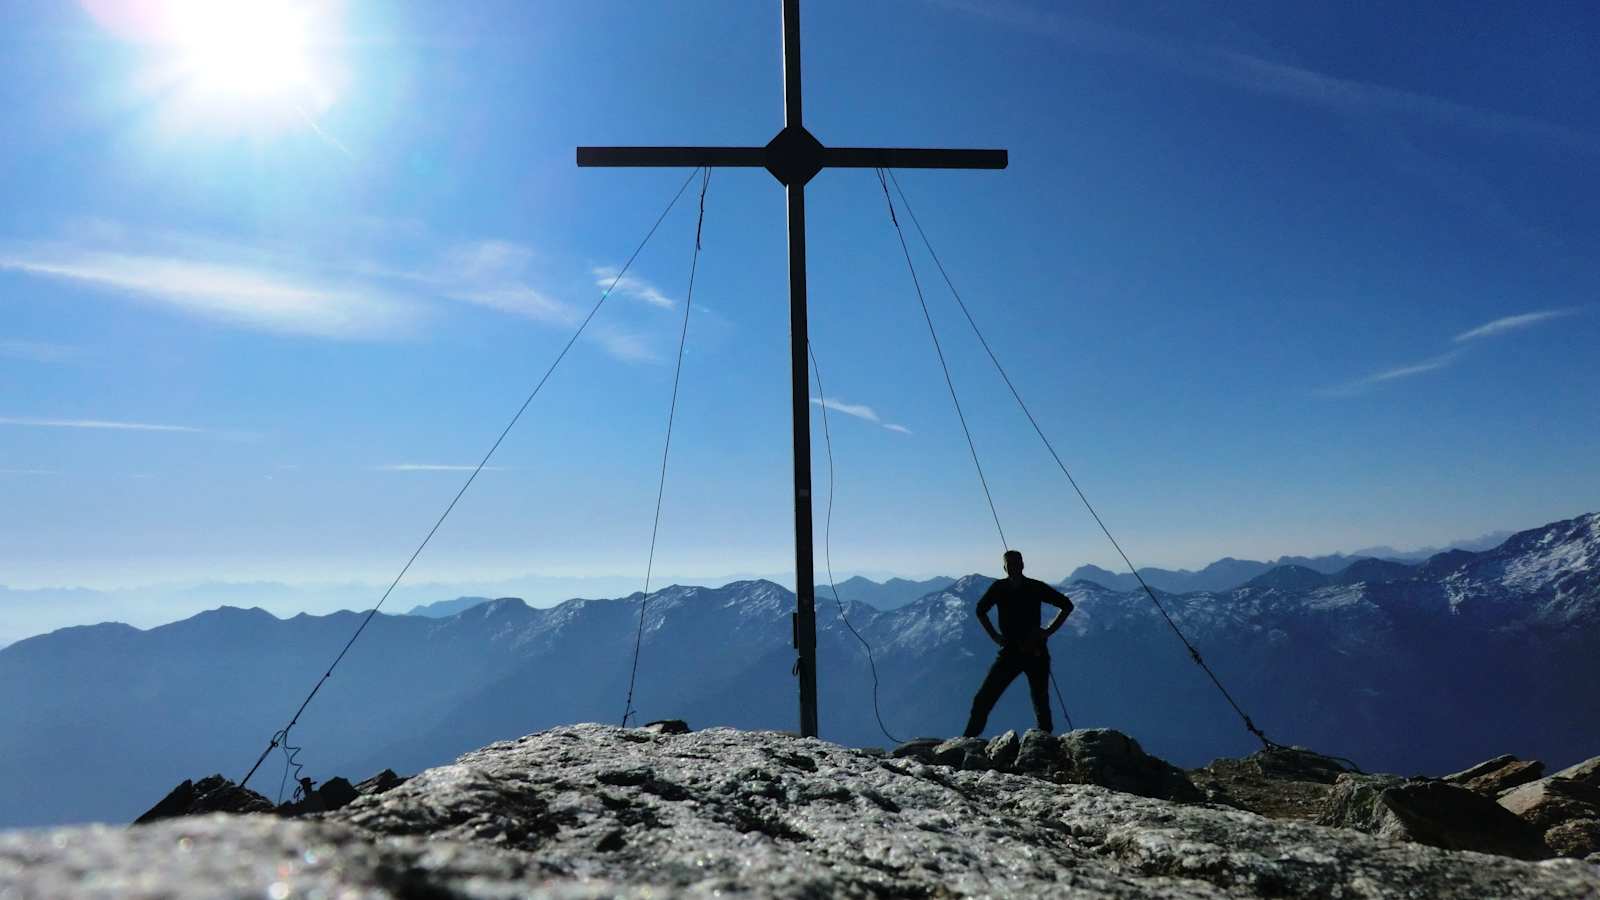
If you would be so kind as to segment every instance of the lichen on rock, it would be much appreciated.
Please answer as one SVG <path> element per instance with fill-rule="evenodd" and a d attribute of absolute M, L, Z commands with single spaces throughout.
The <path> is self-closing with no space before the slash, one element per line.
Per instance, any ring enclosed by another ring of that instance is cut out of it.
<path fill-rule="evenodd" d="M 1086 784 L 1058 783 L 1028 775 L 937 766 L 912 757 L 887 758 L 789 734 L 715 729 L 677 735 L 578 724 L 495 744 L 341 809 L 297 821 L 262 815 L 196 817 L 128 829 L 84 828 L 0 834 L 0 895 L 18 898 L 165 896 L 583 897 L 701 897 L 731 892 L 753 897 L 942 897 L 971 896 L 1155 898 L 1276 897 L 1581 898 L 1600 894 L 1600 871 L 1578 859 L 1532 863 L 1385 840 L 1353 831 L 1274 821 L 1241 810 L 1143 797 Z"/>

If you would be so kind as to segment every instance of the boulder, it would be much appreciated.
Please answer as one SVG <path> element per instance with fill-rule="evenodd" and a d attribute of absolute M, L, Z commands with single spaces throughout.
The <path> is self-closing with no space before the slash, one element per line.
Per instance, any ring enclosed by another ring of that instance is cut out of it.
<path fill-rule="evenodd" d="M 922 737 L 912 739 L 902 743 L 893 749 L 890 754 L 891 758 L 911 758 L 926 762 L 933 762 L 933 750 L 945 741 L 940 738 Z"/>
<path fill-rule="evenodd" d="M 1539 830 L 1480 793 L 1441 781 L 1419 780 L 1385 788 L 1378 799 L 1391 815 L 1376 832 L 1379 836 L 1404 839 L 1445 849 L 1473 851 L 1530 860 L 1544 859 L 1551 855 Z"/>
<path fill-rule="evenodd" d="M 1324 812 L 1316 824 L 1348 828 L 1377 836 L 1455 850 L 1469 850 L 1522 859 L 1542 859 L 1550 855 L 1542 840 L 1541 832 L 1479 793 L 1442 781 L 1421 779 L 1409 780 L 1396 776 L 1344 774 L 1334 784 Z"/>
<path fill-rule="evenodd" d="M 336 776 L 323 783 L 317 790 L 325 809 L 330 810 L 339 809 L 361 796 L 358 790 L 345 778 Z"/>
<path fill-rule="evenodd" d="M 1254 752 L 1247 760 L 1255 765 L 1264 777 L 1284 781 L 1313 782 L 1331 785 L 1342 775 L 1350 771 L 1348 767 L 1334 758 L 1300 747 L 1278 747 Z"/>
<path fill-rule="evenodd" d="M 1600 818 L 1569 819 L 1545 831 L 1544 840 L 1551 851 L 1560 856 L 1580 859 L 1594 855 L 1600 855 Z"/>
<path fill-rule="evenodd" d="M 1510 763 L 1517 762 L 1518 758 L 1511 754 L 1504 754 L 1481 762 L 1461 771 L 1442 776 L 1441 780 L 1458 784 L 1468 781 L 1497 770 Z"/>
<path fill-rule="evenodd" d="M 1557 776 L 1550 776 L 1510 790 L 1498 797 L 1498 804 L 1541 830 L 1546 830 L 1566 820 L 1584 818 L 1600 818 L 1600 789 L 1583 782 Z"/>
<path fill-rule="evenodd" d="M 1061 769 L 1065 761 L 1060 742 L 1051 734 L 1035 728 L 1030 728 L 1022 736 L 1019 743 L 1017 756 L 1012 766 L 1015 771 L 1039 775 L 1053 774 Z"/>
<path fill-rule="evenodd" d="M 1008 730 L 989 741 L 986 752 L 993 766 L 998 769 L 1007 770 L 1013 767 L 1020 748 L 1020 739 L 1015 730 Z"/>
<path fill-rule="evenodd" d="M 1185 802 L 1200 802 L 1205 797 L 1182 771 L 1164 760 L 1145 753 L 1136 741 L 1123 733 L 1110 729 L 1085 729 L 1071 731 L 1058 741 L 1064 761 L 1062 778 L 1071 782 L 1093 784 L 1141 796 Z M 1025 737 L 1023 751 L 1027 750 Z"/>
<path fill-rule="evenodd" d="M 157 804 L 134 820 L 132 824 L 139 825 L 188 814 L 195 796 L 195 788 L 193 780 L 185 780 L 177 786 Z"/>
<path fill-rule="evenodd" d="M 679 719 L 656 720 L 645 724 L 641 730 L 661 735 L 675 735 L 688 734 L 691 730 L 686 721 Z"/>
<path fill-rule="evenodd" d="M 1504 791 L 1538 779 L 1543 773 L 1545 763 L 1535 760 L 1524 761 L 1508 754 L 1485 761 L 1463 771 L 1444 776 L 1443 781 L 1461 786 L 1489 797 L 1496 797 Z"/>
<path fill-rule="evenodd" d="M 262 795 L 236 785 L 218 773 L 195 782 L 187 780 L 179 785 L 160 802 L 136 819 L 133 824 L 140 825 L 169 818 L 218 812 L 238 813 L 271 812 L 274 805 Z"/>
<path fill-rule="evenodd" d="M 407 779 L 398 775 L 391 769 L 385 769 L 384 771 L 355 785 L 357 792 L 362 795 L 374 795 L 384 793 L 404 783 Z"/>
<path fill-rule="evenodd" d="M 1600 789 L 1600 755 L 1584 761 L 1556 772 L 1553 776 L 1584 783 Z"/>
<path fill-rule="evenodd" d="M 1323 812 L 1315 820 L 1318 825 L 1347 828 L 1370 834 L 1377 834 L 1391 814 L 1380 798 L 1384 790 L 1404 783 L 1404 779 L 1393 775 L 1371 775 L 1348 773 L 1337 778 L 1325 802 Z"/>
<path fill-rule="evenodd" d="M 932 760 L 937 764 L 972 770 L 987 770 L 993 768 L 986 753 L 987 742 L 980 738 L 956 737 L 940 743 L 932 750 Z"/>

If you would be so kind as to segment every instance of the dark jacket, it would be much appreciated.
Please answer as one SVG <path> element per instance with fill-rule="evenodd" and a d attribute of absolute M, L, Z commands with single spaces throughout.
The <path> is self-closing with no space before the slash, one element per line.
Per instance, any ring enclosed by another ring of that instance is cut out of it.
<path fill-rule="evenodd" d="M 1004 578 L 994 582 L 979 601 L 976 612 L 981 616 L 991 608 L 996 608 L 998 615 L 998 629 L 1007 644 L 1031 639 L 1041 627 L 1042 606 L 1047 603 L 1070 612 L 1073 608 L 1072 601 L 1045 582 L 1023 576 L 1019 579 Z"/>

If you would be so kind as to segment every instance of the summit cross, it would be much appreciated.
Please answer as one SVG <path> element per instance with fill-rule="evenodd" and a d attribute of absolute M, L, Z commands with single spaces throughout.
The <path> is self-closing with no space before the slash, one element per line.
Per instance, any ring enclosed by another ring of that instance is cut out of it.
<path fill-rule="evenodd" d="M 793 618 L 793 641 L 797 654 L 796 673 L 799 678 L 800 733 L 804 736 L 817 736 L 816 630 L 810 447 L 810 407 L 807 362 L 808 346 L 804 186 L 824 168 L 909 168 L 1004 169 L 1009 159 L 1004 149 L 942 149 L 826 147 L 803 126 L 802 113 L 799 0 L 782 0 L 784 127 L 763 147 L 577 147 L 575 156 L 579 167 L 764 167 L 785 187 L 787 203 L 793 434 L 794 506 L 797 610 Z"/>

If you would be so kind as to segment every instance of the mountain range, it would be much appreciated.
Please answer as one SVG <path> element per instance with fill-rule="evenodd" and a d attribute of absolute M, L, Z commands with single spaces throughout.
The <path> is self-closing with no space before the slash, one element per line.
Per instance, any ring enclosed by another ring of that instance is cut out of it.
<path fill-rule="evenodd" d="M 1363 558 L 1335 572 L 1280 564 L 1229 590 L 1158 594 L 1162 604 L 1246 712 L 1274 739 L 1352 758 L 1369 770 L 1439 773 L 1509 750 L 1561 766 L 1600 748 L 1600 653 L 1600 515 L 1591 514 L 1514 535 L 1491 551 L 1448 551 L 1416 564 Z M 290 735 L 313 779 L 420 769 L 484 744 L 566 722 L 622 720 L 636 635 L 640 648 L 634 721 L 668 718 L 751 729 L 791 729 L 797 717 L 790 642 L 794 594 L 770 581 L 750 580 L 715 588 L 675 585 L 650 594 L 534 608 L 512 597 L 477 603 L 445 616 L 378 614 Z M 63 629 L 0 649 L 0 827 L 133 818 L 177 782 L 218 770 L 238 780 L 362 621 L 356 612 L 280 619 L 259 609 L 225 607 L 145 631 L 115 623 Z M 971 613 L 990 579 L 970 574 L 893 609 L 875 609 L 841 586 L 842 605 L 818 593 L 820 734 L 847 745 L 885 745 L 873 712 L 873 681 L 860 643 L 841 621 L 842 611 L 875 651 L 881 717 L 894 738 L 958 733 L 994 649 Z M 1145 595 L 1082 579 L 1062 585 L 1078 608 L 1051 646 L 1057 680 L 1073 725 L 1114 727 L 1135 735 L 1149 750 L 1187 766 L 1258 747 Z M 990 720 L 991 732 L 1032 724 L 1021 685 L 1008 692 Z M 276 752 L 251 784 L 272 796 L 287 770 Z"/>
<path fill-rule="evenodd" d="M 914 580 L 892 577 L 880 583 L 861 576 L 855 576 L 833 585 L 821 584 L 816 586 L 814 595 L 819 603 L 835 600 L 835 588 L 840 599 L 847 598 L 883 611 L 898 609 L 934 592 L 944 589 L 954 583 L 957 579 L 949 577 L 936 577 L 923 580 Z"/>

